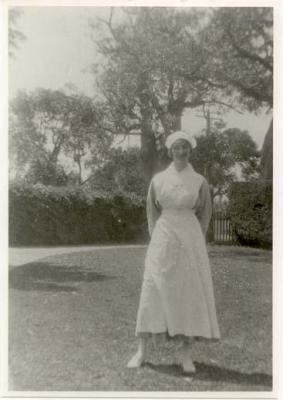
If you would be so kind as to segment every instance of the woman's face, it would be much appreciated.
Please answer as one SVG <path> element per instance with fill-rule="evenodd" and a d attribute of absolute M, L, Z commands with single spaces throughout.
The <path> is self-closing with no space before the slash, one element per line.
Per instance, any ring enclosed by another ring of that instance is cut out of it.
<path fill-rule="evenodd" d="M 189 143 L 186 140 L 182 139 L 178 139 L 173 143 L 171 147 L 171 151 L 172 157 L 174 161 L 188 161 L 191 151 L 191 147 Z"/>

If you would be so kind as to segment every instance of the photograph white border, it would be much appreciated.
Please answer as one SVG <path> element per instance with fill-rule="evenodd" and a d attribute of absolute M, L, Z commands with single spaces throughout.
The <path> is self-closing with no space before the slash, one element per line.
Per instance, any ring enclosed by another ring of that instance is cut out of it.
<path fill-rule="evenodd" d="M 1 398 L 17 398 L 95 398 L 100 399 L 121 398 L 160 398 L 181 399 L 185 398 L 196 399 L 280 399 L 282 395 L 282 384 L 279 378 L 283 376 L 282 363 L 282 307 L 283 303 L 282 270 L 283 250 L 282 217 L 283 192 L 282 177 L 283 168 L 282 121 L 281 111 L 283 82 L 282 75 L 282 24 L 283 20 L 282 7 L 279 0 L 237 0 L 210 1 L 200 0 L 156 1 L 150 0 L 136 1 L 132 0 L 124 1 L 103 0 L 104 2 L 91 0 L 86 1 L 72 0 L 65 1 L 61 0 L 36 0 L 32 1 L 20 0 L 1 1 L 0 7 L 1 15 L 1 58 L 4 62 L 1 69 L 1 127 L 2 133 L 0 150 L 1 174 L 0 198 L 1 196 L 0 218 L 1 228 L 0 232 L 1 266 L 0 272 L 1 304 L 0 314 L 1 318 L 0 332 L 1 336 L 1 373 L 0 377 L 1 391 Z M 99 7 L 116 6 L 157 6 L 182 7 L 274 7 L 274 13 L 274 148 L 274 160 L 273 165 L 274 169 L 273 232 L 273 380 L 273 390 L 269 392 L 52 392 L 14 392 L 8 390 L 8 238 L 8 137 L 7 133 L 8 127 L 8 59 L 7 34 L 8 30 L 7 9 L 14 6 L 26 7 L 31 6 L 41 7 L 52 6 L 60 7 L 67 6 L 76 6 L 80 7 L 87 6 Z"/>

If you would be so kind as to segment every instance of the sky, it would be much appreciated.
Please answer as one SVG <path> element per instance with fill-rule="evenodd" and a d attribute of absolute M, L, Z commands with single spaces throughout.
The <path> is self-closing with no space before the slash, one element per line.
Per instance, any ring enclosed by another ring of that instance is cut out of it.
<path fill-rule="evenodd" d="M 105 7 L 45 7 L 21 7 L 22 13 L 18 20 L 18 29 L 26 36 L 26 40 L 21 43 L 15 53 L 15 57 L 9 59 L 9 97 L 13 98 L 20 89 L 32 90 L 38 87 L 57 89 L 63 88 L 65 84 L 72 83 L 81 91 L 90 96 L 95 96 L 94 77 L 90 70 L 91 64 L 100 60 L 91 38 L 88 22 L 90 18 L 97 16 L 101 18 L 107 17 L 109 9 Z M 236 127 L 247 130 L 251 135 L 260 149 L 271 118 L 270 114 L 263 113 L 256 115 L 247 113 L 243 115 L 235 112 L 230 112 L 222 116 L 228 128 Z M 195 116 L 195 111 L 185 111 L 182 122 L 182 128 L 197 136 L 205 126 L 205 120 Z M 137 137 L 129 144 L 138 144 Z"/>
<path fill-rule="evenodd" d="M 91 15 L 91 8 L 81 7 L 24 7 L 21 15 L 18 20 L 18 29 L 26 35 L 26 40 L 21 43 L 15 53 L 15 57 L 10 59 L 9 68 L 9 95 L 14 96 L 17 90 L 23 88 L 31 90 L 37 87 L 42 87 L 54 89 L 62 88 L 66 83 L 71 82 L 88 95 L 93 95 L 93 77 L 89 70 L 90 65 L 96 61 L 97 55 L 90 37 L 88 27 L 88 19 Z M 101 9 L 96 9 L 96 14 L 101 14 Z"/>

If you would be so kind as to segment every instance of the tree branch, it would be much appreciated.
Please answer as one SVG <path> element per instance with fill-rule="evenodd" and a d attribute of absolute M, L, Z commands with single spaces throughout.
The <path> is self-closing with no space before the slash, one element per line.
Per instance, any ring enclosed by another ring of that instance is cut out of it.
<path fill-rule="evenodd" d="M 165 111 L 159 103 L 157 96 L 153 93 L 151 95 L 151 102 L 159 118 L 163 128 L 166 134 L 169 134 L 170 132 L 170 128 L 166 119 L 166 113 Z"/>
<path fill-rule="evenodd" d="M 105 19 L 98 18 L 98 20 L 99 20 L 108 26 L 110 32 L 114 40 L 122 45 L 123 45 L 123 50 L 128 54 L 132 56 L 136 59 L 136 62 L 139 62 L 139 59 L 136 53 L 132 52 L 127 42 L 120 37 L 119 39 L 114 29 L 112 24 L 113 14 L 113 7 L 111 7 L 111 9 L 109 19 L 108 21 L 103 20 Z"/>
<path fill-rule="evenodd" d="M 173 90 L 174 86 L 173 79 L 171 76 L 169 80 L 169 84 L 168 88 L 167 93 L 169 99 L 169 103 L 172 98 L 173 100 Z"/>
<path fill-rule="evenodd" d="M 253 61 L 260 63 L 262 65 L 268 70 L 273 73 L 273 65 L 267 62 L 266 59 L 265 59 L 261 57 L 256 54 L 250 52 L 244 49 L 237 44 L 235 39 L 229 27 L 227 27 L 227 32 L 231 40 L 231 44 L 241 57 L 246 58 Z"/>
<path fill-rule="evenodd" d="M 92 174 L 90 176 L 80 183 L 80 186 L 84 185 L 86 183 L 93 177 Z"/>
<path fill-rule="evenodd" d="M 261 102 L 267 102 L 272 108 L 273 102 L 273 96 L 271 96 L 267 94 L 260 93 L 252 88 L 253 87 L 247 87 L 241 82 L 231 78 L 228 78 L 230 83 L 234 86 L 241 90 L 246 95 L 253 98 L 258 101 Z"/>
<path fill-rule="evenodd" d="M 197 107 L 205 104 L 205 101 L 204 100 L 196 99 L 195 100 L 189 101 L 184 102 L 184 108 L 195 108 Z"/>
<path fill-rule="evenodd" d="M 225 85 L 211 81 L 210 79 L 204 77 L 200 77 L 196 76 L 195 78 L 200 80 L 201 82 L 205 82 L 209 85 L 208 86 L 215 88 L 221 89 L 225 89 Z"/>
<path fill-rule="evenodd" d="M 211 100 L 209 101 L 205 100 L 204 103 L 207 104 L 218 104 L 233 110 L 234 111 L 235 111 L 240 114 L 243 114 L 243 112 L 236 108 L 236 107 L 222 101 L 216 100 Z"/>

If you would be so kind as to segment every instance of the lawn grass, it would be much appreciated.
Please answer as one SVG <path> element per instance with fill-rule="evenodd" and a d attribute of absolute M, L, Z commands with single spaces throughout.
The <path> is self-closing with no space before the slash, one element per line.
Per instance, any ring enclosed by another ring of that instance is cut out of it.
<path fill-rule="evenodd" d="M 9 360 L 12 382 L 9 390 L 31 391 L 272 391 L 272 260 L 270 251 L 238 247 L 210 246 L 209 251 L 215 288 L 216 301 L 222 340 L 215 343 L 196 342 L 193 351 L 197 369 L 196 376 L 191 383 L 186 380 L 176 362 L 178 349 L 170 343 L 163 346 L 161 353 L 153 347 L 147 364 L 138 370 L 128 370 L 125 366 L 138 345 L 134 335 L 136 315 L 138 304 L 146 248 L 96 250 L 49 257 L 39 261 L 10 268 L 9 312 Z"/>

